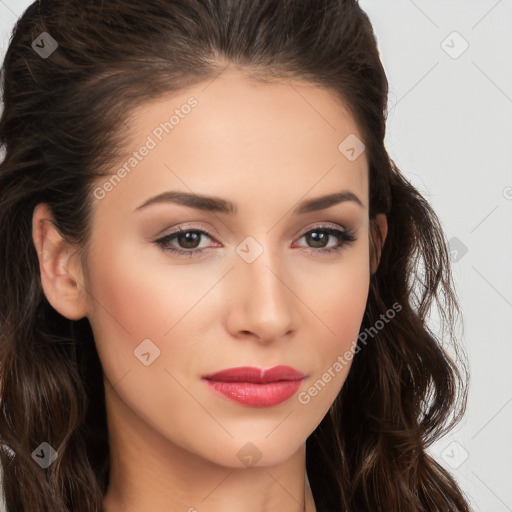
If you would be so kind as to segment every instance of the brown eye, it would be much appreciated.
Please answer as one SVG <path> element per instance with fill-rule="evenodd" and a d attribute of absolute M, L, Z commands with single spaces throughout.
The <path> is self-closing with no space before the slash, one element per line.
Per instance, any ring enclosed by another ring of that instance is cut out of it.
<path fill-rule="evenodd" d="M 317 249 L 315 252 L 326 253 L 340 251 L 347 245 L 357 240 L 353 231 L 347 230 L 343 231 L 329 226 L 323 227 L 316 227 L 303 234 L 301 238 L 305 238 L 308 242 L 310 248 Z M 338 245 L 330 248 L 327 245 L 331 237 L 335 237 L 338 241 Z"/>
<path fill-rule="evenodd" d="M 212 238 L 206 231 L 195 229 L 189 229 L 179 228 L 179 229 L 155 241 L 163 250 L 180 255 L 187 255 L 190 257 L 201 254 L 205 248 L 198 248 L 202 237 Z M 178 247 L 176 247 L 176 244 L 170 245 L 172 241 L 177 241 Z"/>
<path fill-rule="evenodd" d="M 326 233 L 319 230 L 314 230 L 303 236 L 307 237 L 312 244 L 313 247 L 318 248 L 324 248 L 329 241 L 331 235 Z"/>
<path fill-rule="evenodd" d="M 191 232 L 180 233 L 175 237 L 179 244 L 183 248 L 192 249 L 196 249 L 201 240 L 201 234 L 197 232 Z"/>

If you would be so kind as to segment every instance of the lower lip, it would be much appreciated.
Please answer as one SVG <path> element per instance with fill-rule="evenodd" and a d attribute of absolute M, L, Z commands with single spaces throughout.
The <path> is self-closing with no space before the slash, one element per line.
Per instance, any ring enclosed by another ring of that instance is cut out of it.
<path fill-rule="evenodd" d="M 298 390 L 301 384 L 302 380 L 286 381 L 279 381 L 262 384 L 243 382 L 224 382 L 204 379 L 207 384 L 212 391 L 238 403 L 254 407 L 267 407 L 276 405 L 283 402 L 295 394 Z"/>

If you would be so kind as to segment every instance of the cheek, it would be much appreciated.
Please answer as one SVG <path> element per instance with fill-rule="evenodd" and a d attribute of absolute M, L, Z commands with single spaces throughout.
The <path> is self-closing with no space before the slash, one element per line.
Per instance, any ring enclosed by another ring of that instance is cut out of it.
<path fill-rule="evenodd" d="M 366 306 L 368 294 L 369 280 L 368 272 L 363 269 L 355 270 L 344 278 L 337 291 L 325 299 L 326 309 L 329 313 L 328 319 L 332 330 L 335 334 L 325 337 L 322 345 L 323 355 L 323 368 L 339 375 L 340 379 L 336 378 L 339 390 L 349 372 Z"/>
<path fill-rule="evenodd" d="M 314 372 L 305 384 L 303 391 L 298 396 L 298 402 L 308 408 L 312 429 L 323 417 L 341 389 L 350 370 L 358 337 L 366 306 L 370 279 L 368 244 L 363 241 L 358 247 L 345 252 L 337 263 L 331 266 L 317 267 L 315 278 L 308 280 L 307 289 L 303 287 L 303 296 L 307 298 L 309 308 L 317 314 L 315 316 L 308 314 L 309 321 L 302 326 L 309 332 L 310 346 L 303 349 L 308 352 Z M 315 281 L 316 289 L 312 286 Z"/>
<path fill-rule="evenodd" d="M 352 340 L 357 337 L 365 310 L 369 287 L 369 270 L 367 264 L 363 265 L 356 265 L 350 268 L 350 271 L 340 273 L 338 280 L 332 279 L 333 285 L 331 289 L 325 295 L 323 300 L 327 313 L 326 317 L 332 329 L 335 333 L 335 337 L 338 341 L 336 345 L 340 344 L 341 349 L 346 343 L 348 338 Z"/>
<path fill-rule="evenodd" d="M 329 352 L 343 348 L 348 343 L 357 337 L 366 306 L 370 280 L 370 273 L 368 253 L 368 242 L 367 237 L 343 252 L 339 258 L 328 264 L 309 263 L 310 267 L 301 269 L 301 274 L 309 277 L 296 282 L 301 282 L 302 295 L 305 299 L 306 305 L 316 314 L 319 324 L 319 332 L 323 348 Z"/>
<path fill-rule="evenodd" d="M 116 382 L 129 372 L 133 372 L 131 378 L 144 366 L 144 357 L 152 369 L 161 371 L 165 368 L 189 368 L 190 360 L 196 356 L 198 348 L 194 337 L 200 323 L 206 321 L 205 308 L 211 307 L 211 298 L 208 294 L 219 279 L 219 271 L 207 265 L 177 264 L 166 263 L 165 259 L 151 248 L 134 249 L 133 241 L 123 246 L 123 239 L 109 245 L 117 250 L 97 251 L 89 283 L 89 318 L 93 331 L 99 356 L 107 376 L 111 382 Z"/>
<path fill-rule="evenodd" d="M 110 379 L 115 380 L 120 378 L 129 370 L 142 364 L 134 352 L 144 340 L 151 340 L 155 347 L 145 344 L 150 348 L 151 358 L 155 358 L 162 346 L 163 334 L 172 327 L 180 296 L 163 282 L 161 276 L 150 273 L 138 254 L 125 248 L 119 243 L 113 243 L 114 251 L 109 251 L 108 255 L 98 250 L 95 260 L 95 266 L 91 273 L 88 284 L 89 294 L 89 318 L 93 331 L 99 356 Z"/>

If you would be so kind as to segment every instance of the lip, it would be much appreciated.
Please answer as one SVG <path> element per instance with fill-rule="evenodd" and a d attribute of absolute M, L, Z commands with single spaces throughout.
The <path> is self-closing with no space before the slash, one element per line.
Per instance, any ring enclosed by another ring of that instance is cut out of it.
<path fill-rule="evenodd" d="M 280 365 L 269 369 L 254 367 L 242 367 L 232 368 L 209 374 L 203 375 L 202 378 L 208 386 L 210 390 L 229 399 L 248 406 L 257 407 L 268 407 L 281 403 L 289 398 L 297 392 L 304 377 L 303 373 L 289 366 Z"/>
<path fill-rule="evenodd" d="M 289 366 L 281 365 L 266 369 L 246 366 L 231 368 L 201 376 L 204 379 L 225 382 L 248 382 L 261 384 L 285 380 L 288 381 L 294 381 L 303 379 L 305 374 Z"/>

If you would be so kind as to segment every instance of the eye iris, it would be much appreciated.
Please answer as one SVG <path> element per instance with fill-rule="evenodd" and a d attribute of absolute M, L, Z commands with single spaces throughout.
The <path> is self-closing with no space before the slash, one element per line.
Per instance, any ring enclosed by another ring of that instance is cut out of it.
<path fill-rule="evenodd" d="M 183 233 L 179 234 L 177 238 L 180 243 L 180 245 L 184 248 L 192 249 L 196 248 L 199 244 L 200 240 L 200 234 L 196 232 L 185 232 L 187 233 Z M 184 241 L 184 245 L 180 242 Z M 188 245 L 188 244 L 192 244 L 193 245 Z"/>
<path fill-rule="evenodd" d="M 325 244 L 328 240 L 329 234 L 321 232 L 315 231 L 311 231 L 308 236 L 313 242 L 313 247 L 318 247 L 322 248 L 325 247 Z M 320 245 L 314 245 L 318 242 L 320 242 Z M 322 242 L 322 241 L 326 242 L 323 245 Z"/>

